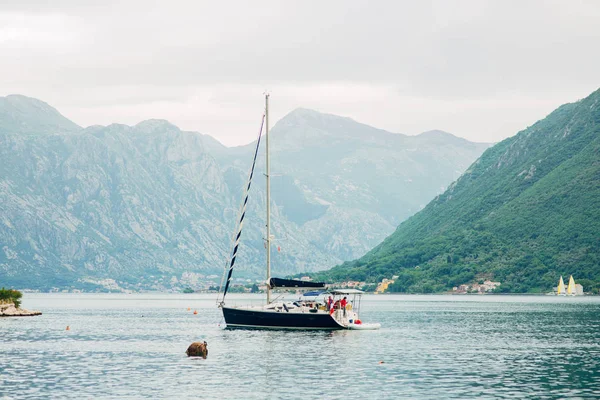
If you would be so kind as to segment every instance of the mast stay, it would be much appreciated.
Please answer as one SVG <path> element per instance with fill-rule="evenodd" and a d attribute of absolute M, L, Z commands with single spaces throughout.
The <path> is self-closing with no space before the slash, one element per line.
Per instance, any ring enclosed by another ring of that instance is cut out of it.
<path fill-rule="evenodd" d="M 253 160 L 248 179 L 248 182 L 244 192 L 244 198 L 240 210 L 240 217 L 237 228 L 237 232 L 232 247 L 231 258 L 229 264 L 229 269 L 225 286 L 221 300 L 219 304 L 223 306 L 232 278 L 232 274 L 240 243 L 240 240 L 243 226 L 243 222 L 245 217 L 247 204 L 253 176 L 261 140 L 263 128 L 265 124 L 266 112 L 262 116 L 261 124 L 259 132 Z"/>

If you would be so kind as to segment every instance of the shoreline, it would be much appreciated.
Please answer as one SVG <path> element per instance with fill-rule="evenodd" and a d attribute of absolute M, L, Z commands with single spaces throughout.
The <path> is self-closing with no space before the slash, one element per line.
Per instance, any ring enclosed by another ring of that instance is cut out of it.
<path fill-rule="evenodd" d="M 42 315 L 41 311 L 32 310 L 28 310 L 15 307 L 14 303 L 6 303 L 4 304 L 0 304 L 0 318 L 7 317 L 26 317 Z"/>

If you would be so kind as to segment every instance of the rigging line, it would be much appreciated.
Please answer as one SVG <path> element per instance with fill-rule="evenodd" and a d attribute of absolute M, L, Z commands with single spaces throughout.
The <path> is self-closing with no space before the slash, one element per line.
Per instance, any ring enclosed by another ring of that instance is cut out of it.
<path fill-rule="evenodd" d="M 249 176 L 249 183 L 242 185 L 243 194 L 243 198 L 248 196 L 248 192 L 249 190 L 254 168 L 256 157 L 256 153 L 259 147 L 265 115 L 263 113 L 263 117 L 257 140 L 257 146 L 255 152 L 255 158 L 253 162 Z M 231 237 L 232 244 L 229 253 L 230 255 L 233 251 L 235 242 L 236 234 L 239 230 L 241 234 L 241 226 L 243 219 L 243 214 L 246 206 L 246 202 L 243 202 L 240 206 L 236 215 L 236 220 L 239 219 L 241 220 L 233 226 L 239 226 L 239 228 L 235 230 Z M 221 297 L 221 292 L 223 288 L 223 284 L 227 271 L 227 267 L 229 263 L 230 258 L 225 254 L 225 264 L 223 268 L 223 272 L 221 280 L 219 286 L 217 298 L 217 304 L 219 304 Z M 223 293 L 223 301 L 224 299 L 225 293 Z M 231 278 L 231 272 L 230 275 Z"/>
<path fill-rule="evenodd" d="M 260 145 L 260 141 L 265 121 L 265 113 L 263 113 L 261 124 L 258 136 L 257 143 L 252 164 L 248 179 L 248 183 L 245 192 L 244 200 L 243 200 L 241 208 L 241 215 L 239 220 L 237 234 L 232 245 L 232 254 L 224 290 L 221 302 L 223 305 L 231 281 L 233 269 L 239 248 L 241 235 L 243 226 L 243 222 L 245 217 L 248 198 L 256 163 L 256 161 Z"/>
<path fill-rule="evenodd" d="M 220 299 L 226 274 L 229 261 L 229 255 L 231 252 L 233 247 L 232 245 L 227 253 L 223 252 L 224 264 L 222 276 L 220 282 L 218 289 L 218 293 L 216 301 L 218 305 Z M 235 217 L 234 221 L 236 221 L 240 218 L 242 207 L 240 207 L 235 213 Z M 231 235 L 231 243 L 235 242 L 234 241 L 235 235 L 237 230 L 233 230 L 233 232 Z M 243 193 L 245 193 L 245 189 L 246 185 L 244 184 L 241 188 Z M 234 222 L 233 228 L 237 228 L 237 222 Z"/>
<path fill-rule="evenodd" d="M 217 300 L 218 305 L 221 298 L 221 293 L 223 288 L 223 284 L 227 271 L 227 267 L 229 263 L 230 259 L 228 255 L 225 255 L 225 264 L 223 268 L 223 272 L 221 280 L 219 286 Z M 257 140 L 257 146 L 255 152 L 255 158 L 252 166 L 250 171 L 249 180 L 251 180 L 253 175 L 254 165 L 256 158 L 256 153 L 260 145 L 260 140 L 265 116 L 263 113 L 263 119 L 261 123 L 261 126 Z M 234 227 L 240 226 L 239 229 L 241 232 L 241 224 L 243 220 L 242 214 L 243 214 L 246 206 L 246 202 L 243 202 L 240 206 L 236 214 L 236 220 L 242 218 L 239 222 L 234 225 Z M 231 242 L 232 244 L 229 253 L 230 255 L 233 251 L 236 235 L 238 231 L 237 228 L 233 233 L 231 237 Z M 243 191 L 243 198 L 246 197 L 250 187 L 250 181 L 241 187 Z M 224 300 L 224 293 L 223 298 Z"/>
<path fill-rule="evenodd" d="M 245 199 L 242 203 L 238 211 L 237 216 L 240 221 L 236 224 L 239 228 L 232 234 L 232 245 L 229 254 L 232 254 L 231 263 L 228 276 L 221 300 L 221 291 L 223 287 L 223 282 L 227 272 L 227 267 L 230 259 L 226 257 L 222 278 L 219 286 L 219 290 L 217 298 L 217 304 L 223 303 L 230 283 L 233 266 L 238 248 L 247 203 L 248 199 L 248 195 L 255 166 L 257 153 L 260 145 L 260 140 L 264 123 L 265 116 L 264 113 L 260 128 L 253 163 L 250 171 L 247 185 L 244 185 L 243 199 Z M 235 245 L 237 241 L 238 246 Z"/>
<path fill-rule="evenodd" d="M 232 236 L 232 244 L 230 252 L 232 255 L 228 278 L 226 282 L 225 289 L 223 292 L 221 303 L 223 302 L 230 283 L 234 263 L 239 244 L 239 240 L 241 236 L 241 232 L 250 188 L 256 162 L 257 155 L 260 145 L 260 141 L 265 119 L 265 113 L 263 115 L 259 132 L 252 166 L 250 171 L 247 185 L 244 188 L 244 196 L 245 200 L 242 202 L 237 215 L 239 219 L 238 228 Z M 230 259 L 226 259 L 223 273 L 219 288 L 217 299 L 217 303 L 219 303 L 221 291 L 227 270 L 227 265 Z M 237 237 L 235 236 L 237 231 Z"/>
<path fill-rule="evenodd" d="M 216 301 L 218 305 L 219 301 L 223 287 L 223 283 L 225 279 L 228 264 L 230 259 L 230 255 L 232 251 L 233 246 L 232 245 L 228 251 L 218 249 L 218 251 L 224 259 L 224 263 L 222 276 L 218 288 L 218 293 Z M 231 235 L 231 243 L 235 242 L 234 241 L 236 232 L 237 232 L 236 228 L 238 224 L 236 221 L 238 221 L 242 212 L 242 205 L 236 210 L 231 207 L 225 208 L 224 211 L 230 210 L 234 212 L 234 217 L 233 222 L 228 230 L 233 232 Z M 246 184 L 247 183 L 243 183 L 238 189 L 245 195 Z"/>

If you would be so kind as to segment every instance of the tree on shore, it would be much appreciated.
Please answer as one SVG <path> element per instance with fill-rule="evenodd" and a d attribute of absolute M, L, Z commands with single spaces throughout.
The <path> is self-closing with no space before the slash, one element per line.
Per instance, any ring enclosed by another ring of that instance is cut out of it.
<path fill-rule="evenodd" d="M 0 289 L 0 303 L 14 303 L 15 307 L 19 308 L 21 304 L 21 301 L 22 293 L 16 290 L 9 289 L 5 289 L 4 287 Z"/>

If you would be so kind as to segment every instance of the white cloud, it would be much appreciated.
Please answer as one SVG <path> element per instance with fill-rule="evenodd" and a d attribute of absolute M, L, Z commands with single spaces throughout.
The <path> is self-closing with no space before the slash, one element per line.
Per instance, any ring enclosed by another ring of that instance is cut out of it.
<path fill-rule="evenodd" d="M 443 129 L 475 141 L 498 141 L 535 122 L 561 104 L 583 97 L 599 87 L 600 53 L 595 50 L 600 38 L 600 2 L 544 2 L 470 1 L 421 3 L 407 2 L 328 1 L 244 2 L 173 1 L 156 3 L 107 1 L 90 5 L 85 2 L 67 1 L 46 2 L 25 0 L 0 7 L 0 94 L 21 93 L 45 100 L 79 124 L 135 123 L 146 118 L 166 118 L 183 128 L 211 134 L 229 145 L 252 141 L 262 105 L 261 93 L 266 89 L 272 91 L 273 121 L 299 106 L 347 116 L 387 130 L 412 134 L 431 129 Z"/>
<path fill-rule="evenodd" d="M 0 45 L 2 49 L 9 49 L 22 51 L 25 50 L 46 49 L 50 47 L 57 49 L 73 48 L 78 42 L 78 36 L 76 32 L 82 28 L 76 18 L 70 17 L 63 14 L 32 15 L 21 12 L 0 12 Z"/>

